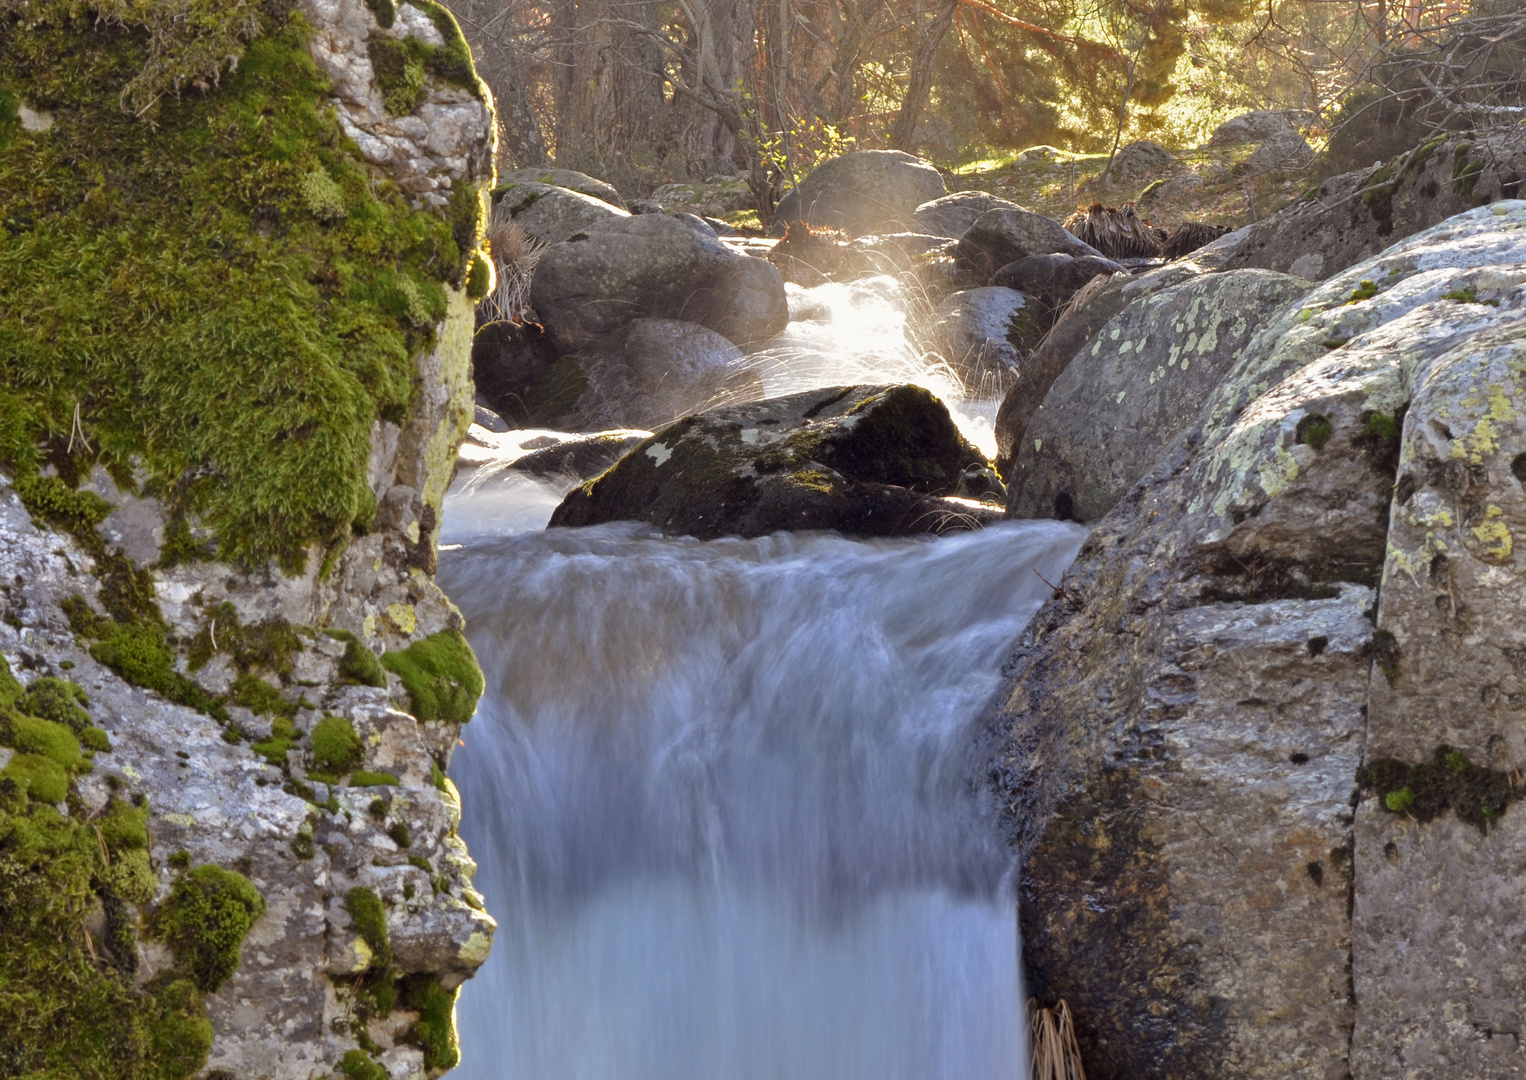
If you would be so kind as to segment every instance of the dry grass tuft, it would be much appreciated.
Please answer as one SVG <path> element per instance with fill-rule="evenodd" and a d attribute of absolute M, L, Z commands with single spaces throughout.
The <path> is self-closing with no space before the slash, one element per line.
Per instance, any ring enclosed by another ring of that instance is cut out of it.
<path fill-rule="evenodd" d="M 1039 1007 L 1036 999 L 1029 999 L 1031 1080 L 1086 1080 L 1075 1035 L 1072 1016 L 1067 1003 L 1062 998 L 1052 1010 Z"/>
<path fill-rule="evenodd" d="M 529 299 L 531 283 L 536 265 L 547 246 L 507 215 L 500 218 L 496 213 L 486 232 L 486 242 L 496 271 L 496 287 L 479 304 L 481 321 L 500 321 L 522 322 L 530 314 Z"/>
<path fill-rule="evenodd" d="M 1084 209 L 1079 209 L 1062 223 L 1065 229 L 1109 258 L 1152 258 L 1159 255 L 1163 236 L 1150 222 L 1139 217 L 1135 205 L 1131 202 L 1119 207 L 1107 207 L 1100 203 L 1094 203 Z"/>

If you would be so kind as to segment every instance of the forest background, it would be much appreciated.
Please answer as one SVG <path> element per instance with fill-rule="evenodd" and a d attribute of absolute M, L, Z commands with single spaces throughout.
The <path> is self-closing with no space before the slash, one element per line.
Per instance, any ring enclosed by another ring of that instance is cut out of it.
<path fill-rule="evenodd" d="M 1067 153 L 1098 154 L 1146 137 L 1172 148 L 1198 146 L 1224 120 L 1252 109 L 1304 109 L 1303 128 L 1317 148 L 1343 120 L 1364 109 L 1374 129 L 1395 118 L 1371 106 L 1405 54 L 1433 54 L 1457 24 L 1521 7 L 1518 2 L 1481 11 L 1464 0 L 446 0 L 465 30 L 499 106 L 501 169 L 550 165 L 583 171 L 612 182 L 628 196 L 642 197 L 660 185 L 745 173 L 766 223 L 774 203 L 820 160 L 849 150 L 891 148 L 914 152 L 950 170 L 1007 159 L 1024 148 L 1047 144 Z M 1482 97 L 1515 100 L 1520 95 L 1495 89 Z"/>

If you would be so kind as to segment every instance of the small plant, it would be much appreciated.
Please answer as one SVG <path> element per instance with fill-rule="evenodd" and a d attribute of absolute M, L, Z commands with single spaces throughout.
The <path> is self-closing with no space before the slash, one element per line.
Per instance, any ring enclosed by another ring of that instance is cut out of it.
<path fill-rule="evenodd" d="M 385 672 L 375 654 L 351 631 L 339 628 L 330 628 L 323 631 L 328 637 L 345 642 L 346 647 L 338 665 L 338 674 L 343 681 L 355 684 L 386 688 Z"/>
<path fill-rule="evenodd" d="M 380 898 L 373 890 L 363 887 L 353 887 L 346 895 L 344 906 L 352 918 L 356 931 L 373 952 L 372 969 L 379 970 L 390 966 L 392 958 L 385 908 Z"/>
<path fill-rule="evenodd" d="M 1413 807 L 1415 800 L 1414 793 L 1407 787 L 1388 793 L 1384 798 L 1384 805 L 1391 813 L 1406 813 Z"/>
<path fill-rule="evenodd" d="M 1333 434 L 1333 425 L 1328 417 L 1316 413 L 1307 415 L 1300 420 L 1295 430 L 1295 440 L 1318 451 L 1327 443 Z"/>
<path fill-rule="evenodd" d="M 521 323 L 529 314 L 529 291 L 535 268 L 546 246 L 515 221 L 506 209 L 496 208 L 487 230 L 485 247 L 493 263 L 494 281 L 492 290 L 485 295 L 479 306 L 482 320 Z"/>
<path fill-rule="evenodd" d="M 375 1061 L 364 1050 L 350 1049 L 345 1052 L 338 1065 L 340 1071 L 347 1080 L 389 1080 L 390 1075 L 384 1067 Z"/>
<path fill-rule="evenodd" d="M 1363 279 L 1350 295 L 1347 304 L 1355 304 L 1371 298 L 1377 294 L 1379 290 L 1375 282 L 1371 280 Z"/>
<path fill-rule="evenodd" d="M 305 206 L 320 221 L 330 223 L 342 220 L 347 214 L 342 188 L 320 167 L 306 173 L 300 182 L 299 187 Z"/>
<path fill-rule="evenodd" d="M 1074 1030 L 1073 1018 L 1066 1002 L 1061 999 L 1052 1010 L 1039 1007 L 1036 999 L 1030 999 L 1028 1006 L 1030 1022 L 1030 1080 L 1085 1080 L 1085 1074 Z"/>

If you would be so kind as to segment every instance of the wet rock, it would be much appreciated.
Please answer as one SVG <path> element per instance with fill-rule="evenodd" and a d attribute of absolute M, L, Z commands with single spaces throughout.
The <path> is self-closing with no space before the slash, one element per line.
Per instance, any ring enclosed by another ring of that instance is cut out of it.
<path fill-rule="evenodd" d="M 585 481 L 602 473 L 632 449 L 650 437 L 651 432 L 620 430 L 557 441 L 515 460 L 508 468 L 516 471 L 548 478 L 573 477 Z"/>
<path fill-rule="evenodd" d="M 632 323 L 625 341 L 625 361 L 633 387 L 646 401 L 637 411 L 642 413 L 643 426 L 651 427 L 722 402 L 729 397 L 739 402 L 762 397 L 762 383 L 754 373 L 739 369 L 744 354 L 722 335 L 697 324 L 661 319 L 638 319 Z"/>
<path fill-rule="evenodd" d="M 560 186 L 523 181 L 511 181 L 494 189 L 494 219 L 508 218 L 515 221 L 534 237 L 546 244 L 557 244 L 607 219 L 628 217 L 625 210 L 588 195 Z"/>
<path fill-rule="evenodd" d="M 1314 114 L 1301 110 L 1255 110 L 1233 118 L 1218 126 L 1205 145 L 1212 147 L 1231 147 L 1260 142 L 1289 132 L 1297 133 L 1300 128 L 1314 120 Z"/>
<path fill-rule="evenodd" d="M 1519 759 L 1500 697 L 1486 702 L 1478 683 L 1513 692 L 1516 572 L 1509 537 L 1520 489 L 1510 469 L 1526 297 L 1526 204 L 1513 203 L 1463 214 L 1319 285 L 1257 331 L 1189 426 L 1099 524 L 1008 664 L 1014 675 L 993 720 L 992 775 L 1026 865 L 1020 909 L 1030 989 L 1042 999 L 1065 998 L 1075 1012 L 1088 1076 L 1112 1077 L 1477 1076 L 1515 1065 L 1486 1025 L 1505 1016 L 1519 992 L 1513 967 L 1516 810 L 1494 813 L 1461 799 L 1428 824 L 1372 792 L 1352 811 L 1357 766 L 1381 759 L 1509 792 Z M 1434 802 L 1454 780 L 1434 780 L 1409 796 Z M 1442 631 L 1461 615 L 1477 638 Z M 1455 961 L 1463 954 L 1487 968 L 1480 977 Z M 1458 762 L 1435 751 L 1455 738 Z"/>
<path fill-rule="evenodd" d="M 959 291 L 949 296 L 939 305 L 929 334 L 935 346 L 968 386 L 989 396 L 1001 393 L 1019 373 L 1024 358 L 1043 333 L 1043 313 L 1022 293 L 1006 287 L 993 286 Z"/>
<path fill-rule="evenodd" d="M 558 186 L 597 199 L 623 210 L 629 208 L 617 189 L 611 184 L 575 170 L 553 168 L 524 168 L 498 172 L 497 180 L 500 188 L 516 182 Z"/>
<path fill-rule="evenodd" d="M 928 163 L 905 152 L 890 150 L 857 151 L 823 162 L 781 200 L 775 212 L 776 233 L 782 234 L 785 224 L 796 220 L 842 229 L 852 235 L 915 230 L 914 213 L 922 204 L 948 194 L 942 176 Z"/>
<path fill-rule="evenodd" d="M 477 396 L 510 427 L 531 427 L 544 425 L 567 412 L 577 400 L 578 393 L 568 398 L 569 391 L 554 372 L 558 357 L 545 332 L 537 326 L 500 321 L 486 324 L 477 330 L 472 342 L 472 361 Z"/>
<path fill-rule="evenodd" d="M 1124 272 L 1124 267 L 1112 260 L 1096 256 L 1075 257 L 1063 254 L 1033 255 L 1002 267 L 992 277 L 989 284 L 1017 290 L 1051 312 L 1061 308 L 1077 292 L 1095 277 Z"/>
<path fill-rule="evenodd" d="M 953 193 L 927 202 L 917 207 L 913 215 L 914 226 L 919 232 L 954 239 L 961 238 L 983 214 L 994 209 L 1024 210 L 1018 204 L 984 192 L 966 191 Z"/>
<path fill-rule="evenodd" d="M 864 271 L 881 274 L 915 273 L 924 265 L 929 255 L 951 248 L 952 242 L 948 237 L 919 233 L 893 233 L 863 237 L 852 241 L 847 246 L 860 256 L 858 261 Z"/>
<path fill-rule="evenodd" d="M 620 520 L 646 520 L 669 534 L 713 538 L 726 535 L 757 536 L 780 530 L 835 529 L 852 536 L 895 536 L 966 528 L 982 519 L 968 505 L 937 497 L 956 492 L 967 468 L 986 464 L 979 451 L 961 438 L 942 403 L 921 388 L 910 386 L 872 386 L 817 390 L 738 407 L 717 409 L 679 422 L 631 450 L 611 471 L 573 491 L 552 516 L 551 526 L 580 526 Z"/>
<path fill-rule="evenodd" d="M 1110 320 L 1060 374 L 1017 442 L 1005 477 L 1008 487 L 1008 514 L 1017 517 L 1058 517 L 1085 522 L 1099 520 L 1146 473 L 1167 446 L 1194 421 L 1209 394 L 1218 388 L 1260 326 L 1309 290 L 1310 283 L 1266 270 L 1199 276 L 1136 301 Z"/>
<path fill-rule="evenodd" d="M 1475 136 L 1436 136 L 1399 159 L 1325 180 L 1317 190 L 1252 226 L 1225 268 L 1261 267 L 1313 279 L 1325 278 L 1374 255 L 1392 244 L 1471 207 L 1520 196 L 1521 177 L 1526 177 L 1526 126 L 1492 128 Z"/>
<path fill-rule="evenodd" d="M 1030 256 L 1057 253 L 1079 257 L 1101 255 L 1098 251 L 1078 239 L 1053 220 L 1027 211 L 998 208 L 985 213 L 967 230 L 955 249 L 955 258 L 965 272 L 978 280 L 987 281 L 1000 268 Z"/>
<path fill-rule="evenodd" d="M 736 253 L 702 224 L 661 214 L 611 218 L 590 227 L 585 237 L 552 246 L 540 257 L 532 284 L 531 301 L 558 348 L 567 354 L 592 346 L 611 347 L 620 343 L 631 322 L 642 317 L 677 319 L 707 326 L 744 348 L 780 332 L 788 320 L 782 276 L 768 261 Z"/>

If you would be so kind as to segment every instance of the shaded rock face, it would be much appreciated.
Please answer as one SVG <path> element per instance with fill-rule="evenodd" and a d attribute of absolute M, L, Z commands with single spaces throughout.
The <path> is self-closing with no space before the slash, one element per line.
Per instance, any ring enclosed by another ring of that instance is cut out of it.
<path fill-rule="evenodd" d="M 961 238 L 983 214 L 994 209 L 1024 210 L 1018 204 L 984 192 L 967 191 L 954 193 L 931 200 L 917 207 L 913 215 L 913 224 L 916 230 L 928 234 L 954 239 Z"/>
<path fill-rule="evenodd" d="M 531 302 L 561 352 L 570 353 L 593 346 L 618 344 L 633 320 L 644 317 L 682 320 L 706 326 L 745 348 L 781 332 L 788 320 L 783 278 L 768 261 L 740 254 L 718 240 L 708 227 L 679 218 L 653 214 L 610 219 L 590 227 L 585 238 L 570 240 L 549 248 L 538 262 L 531 288 Z"/>
<path fill-rule="evenodd" d="M 1030 256 L 1003 267 L 992 276 L 990 284 L 1017 290 L 1038 302 L 1048 314 L 1063 306 L 1081 288 L 1098 276 L 1124 272 L 1123 266 L 1108 259 L 1096 256 L 1075 257 L 1061 253 Z"/>
<path fill-rule="evenodd" d="M 1027 211 L 997 208 L 982 215 L 965 233 L 955 249 L 955 257 L 962 270 L 976 280 L 987 281 L 1000 268 L 1030 256 L 1057 253 L 1074 257 L 1101 256 L 1097 250 L 1078 239 L 1053 220 Z"/>
<path fill-rule="evenodd" d="M 915 230 L 914 212 L 923 204 L 948 194 L 942 176 L 928 163 L 902 151 L 872 150 L 846 154 L 819 164 L 796 188 L 779 201 L 774 218 L 777 232 L 781 233 L 788 222 L 797 220 L 842 229 L 855 236 L 871 233 Z"/>
<path fill-rule="evenodd" d="M 550 526 L 582 526 L 622 520 L 647 521 L 669 534 L 709 539 L 727 535 L 758 536 L 780 530 L 831 529 L 858 536 L 900 536 L 970 527 L 988 518 L 972 507 L 938 498 L 958 492 L 965 472 L 985 469 L 982 454 L 960 436 L 942 403 L 918 386 L 870 386 L 818 390 L 700 414 L 659 432 L 631 451 L 607 473 L 571 492 L 551 517 Z"/>
<path fill-rule="evenodd" d="M 613 185 L 578 171 L 558 168 L 525 168 L 500 172 L 497 178 L 499 187 L 495 191 L 516 183 L 551 185 L 577 192 L 624 210 L 629 209 L 621 195 Z"/>
<path fill-rule="evenodd" d="M 457 833 L 458 798 L 444 775 L 464 716 L 431 714 L 414 699 L 417 682 L 384 670 L 378 659 L 457 634 L 462 618 L 432 580 L 440 508 L 458 446 L 474 412 L 470 365 L 473 307 L 463 292 L 446 287 L 431 344 L 412 358 L 415 396 L 406 414 L 374 422 L 364 479 L 375 501 L 375 515 L 338 550 L 311 549 L 302 572 L 181 557 L 154 564 L 182 524 L 194 545 L 207 537 L 199 521 L 170 523 L 160 502 L 122 489 L 100 468 L 80 485 L 109 504 L 95 544 L 33 520 L 10 478 L 0 474 L 0 578 L 5 584 L 0 656 L 24 685 L 62 676 L 86 688 L 91 722 L 107 731 L 112 746 L 75 785 L 82 815 L 103 811 L 109 798 L 146 798 L 152 900 L 123 910 L 131 929 L 117 959 L 147 981 L 177 965 L 151 920 L 186 866 L 236 868 L 265 899 L 230 979 L 204 999 L 213 1037 L 203 1075 L 302 1080 L 333 1074 L 342 1055 L 367 1040 L 392 1077 L 439 1076 L 455 1041 L 447 1029 L 432 1057 L 408 1030 L 419 1014 L 402 1000 L 379 1010 L 366 1030 L 353 988 L 376 954 L 343 902 L 353 888 L 375 896 L 380 917 L 370 936 L 385 934 L 398 974 L 448 996 L 486 960 L 495 926 L 469 882 L 476 867 Z M 395 183 L 422 213 L 473 204 L 456 196 L 490 180 L 493 149 L 490 107 L 467 89 L 430 79 L 410 116 L 388 114 L 367 52 L 371 36 L 441 47 L 441 29 L 420 9 L 400 4 L 393 24 L 382 28 L 364 0 L 313 0 L 298 6 L 311 29 L 310 52 L 332 86 L 324 103 L 379 181 Z M 169 656 L 151 676 L 197 709 L 143 687 L 145 657 L 108 638 L 131 624 L 114 621 L 125 569 Z M 353 756 L 339 768 L 321 757 L 310 736 L 326 715 L 353 731 Z M 463 676 L 476 668 L 458 655 Z"/>
<path fill-rule="evenodd" d="M 544 426 L 570 409 L 581 394 L 581 389 L 569 398 L 551 370 L 559 360 L 546 332 L 535 326 L 500 321 L 486 324 L 475 333 L 472 345 L 472 359 L 477 397 L 509 425 L 515 427 Z"/>
<path fill-rule="evenodd" d="M 1469 208 L 1519 196 L 1526 171 L 1526 127 L 1494 128 L 1477 136 L 1437 136 L 1402 158 L 1324 181 L 1317 190 L 1252 227 L 1226 266 L 1231 269 L 1259 267 L 1321 280 L 1375 254 L 1394 243 Z"/>
<path fill-rule="evenodd" d="M 511 181 L 494 189 L 494 220 L 512 219 L 543 244 L 559 243 L 578 233 L 582 233 L 604 220 L 629 216 L 625 210 L 591 196 L 561 186 L 524 181 Z"/>
<path fill-rule="evenodd" d="M 1013 677 L 992 720 L 991 781 L 1026 860 L 1020 910 L 1030 989 L 1045 1001 L 1064 996 L 1075 1012 L 1088 1075 L 1103 1078 L 1509 1076 L 1523 1064 L 1507 1018 L 1520 992 L 1514 965 L 1519 809 L 1507 806 L 1519 761 L 1510 695 L 1520 693 L 1513 652 L 1520 573 L 1513 538 L 1521 495 L 1514 470 L 1526 321 L 1526 203 L 1512 202 L 1459 215 L 1322 284 L 1263 325 L 1195 418 L 1099 525 L 1009 661 Z"/>
<path fill-rule="evenodd" d="M 1107 323 L 1067 366 L 1027 425 L 1007 472 L 1008 515 L 1096 521 L 1109 511 L 1146 472 L 1178 434 L 1192 424 L 1206 400 L 1238 362 L 1244 348 L 1261 325 L 1311 288 L 1308 282 L 1266 271 L 1240 271 L 1200 276 L 1137 301 Z"/>
<path fill-rule="evenodd" d="M 958 291 L 945 298 L 936 312 L 930 333 L 933 344 L 968 386 L 989 396 L 999 393 L 1017 377 L 1022 359 L 1043 332 L 1042 316 L 1024 294 L 1007 287 L 993 286 Z"/>

